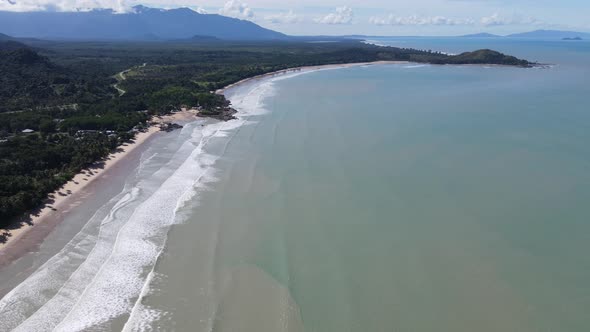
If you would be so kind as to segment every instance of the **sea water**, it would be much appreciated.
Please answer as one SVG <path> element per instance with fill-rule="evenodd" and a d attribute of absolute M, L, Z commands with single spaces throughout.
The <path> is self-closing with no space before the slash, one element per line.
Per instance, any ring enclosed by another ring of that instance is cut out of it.
<path fill-rule="evenodd" d="M 531 69 L 490 66 L 438 66 L 407 64 L 371 66 L 321 71 L 251 82 L 228 91 L 228 96 L 240 111 L 240 120 L 222 124 L 192 123 L 165 146 L 155 146 L 146 151 L 137 171 L 103 213 L 98 213 L 69 245 L 0 301 L 0 330 L 44 331 L 53 328 L 59 331 L 93 330 L 224 331 L 587 331 L 590 327 L 590 127 L 590 42 L 488 39 L 400 38 L 378 40 L 382 44 L 440 50 L 451 53 L 486 47 L 552 65 L 546 69 Z"/>

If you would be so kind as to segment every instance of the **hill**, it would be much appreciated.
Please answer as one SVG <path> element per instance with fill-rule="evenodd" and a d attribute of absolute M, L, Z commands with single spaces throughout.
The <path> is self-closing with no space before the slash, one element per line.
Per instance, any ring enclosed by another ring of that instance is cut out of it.
<path fill-rule="evenodd" d="M 495 51 L 487 49 L 483 49 L 472 52 L 467 52 L 457 55 L 450 57 L 449 63 L 470 64 L 494 64 L 499 65 L 522 66 L 528 66 L 532 65 L 527 61 Z"/>
<path fill-rule="evenodd" d="M 12 40 L 14 38 L 12 37 L 11 37 L 5 34 L 0 33 L 0 41 Z"/>
<path fill-rule="evenodd" d="M 14 38 L 5 34 L 0 33 L 0 51 L 10 51 L 24 48 L 28 48 L 29 47 L 24 44 L 20 42 L 19 42 Z"/>
<path fill-rule="evenodd" d="M 79 40 L 130 40 L 187 39 L 196 35 L 213 37 L 228 40 L 272 40 L 288 38 L 284 34 L 263 28 L 249 21 L 236 19 L 214 14 L 201 14 L 187 8 L 172 9 L 168 10 L 151 8 L 143 6 L 135 6 L 132 12 L 120 14 L 104 9 L 85 12 L 14 12 L 0 11 L 0 30 L 10 35 L 22 37 L 45 38 Z"/>
<path fill-rule="evenodd" d="M 65 68 L 54 63 L 46 57 L 41 55 L 36 51 L 21 43 L 13 41 L 0 41 L 0 96 L 0 113 L 18 111 L 42 107 L 56 106 L 84 101 L 89 102 L 94 101 L 111 93 L 108 87 L 109 78 L 97 77 L 96 73 L 84 67 L 82 72 L 75 72 L 73 68 Z"/>
<path fill-rule="evenodd" d="M 59 69 L 49 62 L 47 58 L 41 56 L 34 51 L 19 43 L 11 41 L 0 42 L 0 72 L 3 72 L 0 76 L 0 112 L 30 107 L 35 104 L 56 97 L 51 88 L 54 79 L 61 74 Z"/>
<path fill-rule="evenodd" d="M 26 45 L 16 41 L 10 40 L 4 40 L 0 39 L 0 51 L 9 51 L 21 49 L 25 48 L 29 48 Z"/>
<path fill-rule="evenodd" d="M 590 33 L 579 32 L 571 31 L 549 30 L 538 30 L 534 31 L 509 35 L 506 37 L 517 38 L 539 38 L 556 39 L 571 38 L 575 37 L 590 38 Z"/>
<path fill-rule="evenodd" d="M 488 49 L 481 49 L 471 52 L 466 52 L 456 55 L 449 55 L 438 52 L 418 52 L 415 50 L 411 50 L 405 54 L 399 50 L 393 51 L 397 54 L 395 60 L 406 60 L 412 62 L 439 64 L 444 64 L 461 65 L 465 64 L 486 65 L 501 65 L 527 67 L 531 67 L 536 65 L 525 60 L 521 59 L 492 50 Z"/>

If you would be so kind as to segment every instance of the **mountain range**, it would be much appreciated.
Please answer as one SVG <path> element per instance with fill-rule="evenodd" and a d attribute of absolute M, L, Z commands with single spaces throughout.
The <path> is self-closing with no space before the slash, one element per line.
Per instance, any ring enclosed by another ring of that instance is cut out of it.
<path fill-rule="evenodd" d="M 29 12 L 16 12 L 0 11 L 0 31 L 11 36 L 51 39 L 88 40 L 156 40 L 187 39 L 196 36 L 205 36 L 228 40 L 278 40 L 288 38 L 284 34 L 261 27 L 252 22 L 214 14 L 202 14 L 187 8 L 172 9 L 168 10 L 151 8 L 143 6 L 135 6 L 132 12 L 126 13 L 117 13 L 109 9 L 103 9 L 84 12 L 51 12 L 47 11 Z"/>
<path fill-rule="evenodd" d="M 579 32 L 573 31 L 549 30 L 536 30 L 536 31 L 514 34 L 510 35 L 507 37 L 526 38 L 542 38 L 555 39 L 570 38 L 579 37 L 586 38 L 590 38 L 590 33 Z"/>
<path fill-rule="evenodd" d="M 512 34 L 505 36 L 496 35 L 487 33 L 482 33 L 465 35 L 461 37 L 474 38 L 499 38 L 501 37 L 516 38 L 547 39 L 554 39 L 573 38 L 577 37 L 584 38 L 590 38 L 590 33 L 579 32 L 573 31 L 549 30 L 537 30 L 529 32 Z"/>
<path fill-rule="evenodd" d="M 315 37 L 292 37 L 260 26 L 250 21 L 237 19 L 215 14 L 203 14 L 188 8 L 166 9 L 151 8 L 139 5 L 127 13 L 117 13 L 110 9 L 97 9 L 89 11 L 67 12 L 44 11 L 30 12 L 18 12 L 0 11 L 0 31 L 4 36 L 0 35 L 0 40 L 6 40 L 8 35 L 20 38 L 33 38 L 63 40 L 132 40 L 157 41 L 180 40 L 205 42 L 206 41 L 222 40 L 245 41 L 300 39 L 313 40 Z M 501 36 L 488 33 L 480 33 L 461 36 L 467 38 L 498 38 L 502 37 L 517 38 L 555 39 L 577 38 L 590 39 L 590 33 L 553 30 L 538 30 L 529 32 Z M 362 39 L 369 36 L 345 36 L 345 38 Z"/>

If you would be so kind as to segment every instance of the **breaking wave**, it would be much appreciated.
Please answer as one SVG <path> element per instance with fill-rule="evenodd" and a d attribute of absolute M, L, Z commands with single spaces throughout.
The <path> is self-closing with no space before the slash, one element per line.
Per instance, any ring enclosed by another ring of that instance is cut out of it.
<path fill-rule="evenodd" d="M 162 162 L 162 153 L 150 151 L 149 156 L 142 158 L 135 177 L 129 179 L 122 191 L 96 213 L 66 246 L 0 301 L 0 331 L 79 331 L 108 326 L 109 322 L 129 316 L 125 329 L 138 330 L 147 330 L 150 322 L 156 320 L 164 314 L 141 305 L 142 298 L 148 294 L 156 262 L 164 248 L 170 226 L 178 222 L 177 213 L 188 202 L 194 202 L 202 188 L 214 181 L 215 163 L 221 156 L 212 155 L 206 152 L 206 146 L 213 139 L 230 139 L 237 128 L 252 122 L 251 116 L 264 114 L 263 99 L 273 93 L 273 81 L 298 74 L 291 74 L 237 87 L 231 93 L 230 98 L 238 112 L 236 120 L 209 124 L 202 126 L 199 121 L 186 125 L 182 132 L 188 139 L 184 141 L 167 162 Z M 153 168 L 160 161 L 159 168 Z"/>

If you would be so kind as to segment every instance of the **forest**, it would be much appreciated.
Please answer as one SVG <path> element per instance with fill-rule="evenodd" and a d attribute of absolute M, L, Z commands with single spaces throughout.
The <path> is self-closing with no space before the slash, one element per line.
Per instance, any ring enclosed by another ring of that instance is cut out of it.
<path fill-rule="evenodd" d="M 14 218 L 25 214 L 41 204 L 47 195 L 60 187 L 82 169 L 107 156 L 113 149 L 133 137 L 133 129 L 145 125 L 152 115 L 169 113 L 184 107 L 201 106 L 205 115 L 215 116 L 217 107 L 228 104 L 223 96 L 215 95 L 213 91 L 246 78 L 279 70 L 303 66 L 394 60 L 439 64 L 496 64 L 527 67 L 532 63 L 490 50 L 483 50 L 451 56 L 435 52 L 368 45 L 356 40 L 344 40 L 328 43 L 313 43 L 302 41 L 235 43 L 217 41 L 149 42 L 53 42 L 40 40 L 16 41 L 0 41 L 0 227 L 7 226 Z M 89 131 L 81 136 L 80 131 Z"/>

